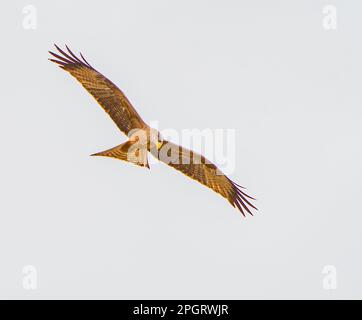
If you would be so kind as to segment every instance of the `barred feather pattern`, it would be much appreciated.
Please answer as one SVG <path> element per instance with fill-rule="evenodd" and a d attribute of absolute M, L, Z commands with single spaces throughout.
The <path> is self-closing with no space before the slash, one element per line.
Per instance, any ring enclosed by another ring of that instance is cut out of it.
<path fill-rule="evenodd" d="M 85 89 L 93 96 L 100 105 L 109 115 L 121 131 L 127 135 L 132 129 L 140 129 L 145 127 L 146 125 L 122 91 L 108 79 L 90 65 L 80 52 L 80 59 L 66 46 L 67 52 L 64 51 L 56 45 L 55 46 L 58 51 L 58 54 L 50 51 L 48 52 L 56 59 L 48 59 L 57 64 L 63 69 L 67 71 L 80 82 Z"/>

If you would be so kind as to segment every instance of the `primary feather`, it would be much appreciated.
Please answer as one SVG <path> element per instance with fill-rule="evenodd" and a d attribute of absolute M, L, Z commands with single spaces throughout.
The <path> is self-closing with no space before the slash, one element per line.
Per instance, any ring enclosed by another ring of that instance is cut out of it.
<path fill-rule="evenodd" d="M 118 87 L 96 70 L 82 57 L 83 61 L 74 55 L 71 50 L 67 47 L 68 53 L 65 52 L 56 45 L 55 46 L 60 54 L 57 54 L 50 51 L 48 52 L 57 59 L 50 59 L 50 61 L 57 63 L 61 68 L 67 71 L 80 82 L 85 89 L 92 95 L 113 120 L 121 131 L 127 134 L 133 129 L 137 129 L 145 127 L 145 123 L 138 114 L 122 91 Z"/>

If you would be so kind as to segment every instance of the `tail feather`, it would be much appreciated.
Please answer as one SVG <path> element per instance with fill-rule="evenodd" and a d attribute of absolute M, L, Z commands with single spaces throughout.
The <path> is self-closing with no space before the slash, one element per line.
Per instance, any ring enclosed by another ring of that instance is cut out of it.
<path fill-rule="evenodd" d="M 147 148 L 142 148 L 135 142 L 129 140 L 124 143 L 110 149 L 92 154 L 91 156 L 100 156 L 116 158 L 117 159 L 130 162 L 140 166 L 149 168 L 147 153 Z"/>

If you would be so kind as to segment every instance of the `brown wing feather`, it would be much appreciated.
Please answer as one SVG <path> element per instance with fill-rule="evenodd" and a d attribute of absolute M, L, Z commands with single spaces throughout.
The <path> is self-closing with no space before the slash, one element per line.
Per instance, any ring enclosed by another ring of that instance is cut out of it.
<path fill-rule="evenodd" d="M 84 58 L 82 54 L 80 54 L 83 61 L 79 58 L 66 46 L 68 53 L 65 52 L 56 45 L 55 46 L 59 53 L 59 55 L 50 51 L 48 52 L 57 59 L 49 59 L 49 60 L 58 64 L 63 69 L 67 71 L 79 81 L 82 85 L 97 101 L 110 116 L 120 130 L 127 134 L 133 129 L 137 129 L 145 127 L 145 123 L 138 114 L 122 91 L 114 84 L 91 66 Z"/>
<path fill-rule="evenodd" d="M 245 211 L 252 215 L 251 208 L 257 209 L 247 198 L 254 200 L 256 200 L 242 191 L 242 187 L 232 181 L 217 168 L 218 167 L 197 153 L 167 141 L 163 141 L 162 146 L 159 151 L 151 150 L 152 154 L 161 161 L 178 170 L 193 179 L 210 188 L 224 197 L 230 202 L 232 206 L 237 207 L 245 217 Z"/>

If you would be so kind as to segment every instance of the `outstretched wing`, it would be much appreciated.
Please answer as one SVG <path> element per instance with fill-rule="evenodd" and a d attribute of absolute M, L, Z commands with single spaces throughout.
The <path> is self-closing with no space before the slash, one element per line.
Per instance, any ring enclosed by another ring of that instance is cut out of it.
<path fill-rule="evenodd" d="M 48 52 L 57 59 L 49 59 L 49 60 L 58 64 L 63 69 L 67 71 L 79 81 L 82 85 L 97 101 L 110 116 L 120 130 L 127 134 L 133 129 L 143 128 L 145 124 L 122 91 L 114 84 L 91 66 L 80 53 L 81 59 L 78 57 L 66 46 L 68 53 L 65 52 L 55 45 L 56 49 L 60 52 L 57 54 L 50 51 Z"/>
<path fill-rule="evenodd" d="M 177 145 L 171 142 L 164 140 L 159 150 L 151 150 L 152 154 L 161 161 L 178 170 L 193 179 L 210 188 L 224 197 L 230 202 L 232 206 L 237 207 L 245 217 L 245 211 L 252 215 L 251 208 L 257 209 L 247 198 L 254 200 L 256 200 L 240 190 L 243 188 L 232 181 L 217 168 L 217 166 L 210 162 L 204 157 L 197 153 Z"/>

